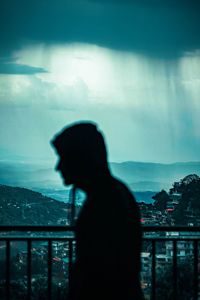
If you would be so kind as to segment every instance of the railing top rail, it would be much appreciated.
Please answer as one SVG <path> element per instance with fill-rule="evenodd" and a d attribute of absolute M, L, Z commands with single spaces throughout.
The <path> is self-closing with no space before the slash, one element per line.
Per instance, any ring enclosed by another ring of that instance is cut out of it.
<path fill-rule="evenodd" d="M 0 232 L 11 231 L 30 231 L 35 232 L 33 231 L 44 232 L 65 232 L 74 231 L 76 227 L 72 226 L 23 226 L 25 225 L 19 226 L 12 226 L 8 225 L 10 226 L 0 226 Z M 200 227 L 194 226 L 189 226 L 191 227 L 185 226 L 142 226 L 143 233 L 144 232 L 167 232 L 165 231 L 172 232 L 178 232 L 176 231 L 183 232 L 200 232 Z"/>
<path fill-rule="evenodd" d="M 28 226 L 22 225 L 12 226 L 8 225 L 10 226 L 0 226 L 0 232 L 9 231 L 29 231 L 50 232 L 62 232 L 73 231 L 75 230 L 74 226 Z"/>
<path fill-rule="evenodd" d="M 143 231 L 146 232 L 178 232 L 200 232 L 200 227 L 198 226 L 142 226 Z"/>

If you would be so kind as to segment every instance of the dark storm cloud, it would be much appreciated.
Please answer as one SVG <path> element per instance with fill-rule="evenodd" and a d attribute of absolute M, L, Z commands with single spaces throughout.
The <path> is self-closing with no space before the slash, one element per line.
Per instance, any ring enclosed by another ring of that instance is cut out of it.
<path fill-rule="evenodd" d="M 44 69 L 39 67 L 33 67 L 28 65 L 18 64 L 16 63 L 11 61 L 11 62 L 3 60 L 0 59 L 0 74 L 11 75 L 32 75 L 38 73 L 43 73 L 48 72 Z"/>
<path fill-rule="evenodd" d="M 191 51 L 200 48 L 199 26 L 200 20 L 200 1 L 172 0 L 165 1 L 151 0 L 145 0 L 141 1 L 137 0 L 127 1 L 112 0 L 90 1 L 83 0 L 73 1 L 59 0 L 55 1 L 49 0 L 29 0 L 14 1 L 2 0 L 0 6 L 0 25 L 1 49 L 2 54 L 8 53 L 24 45 L 29 42 L 41 42 L 49 44 L 69 42 L 78 42 L 93 43 L 98 45 L 115 49 L 133 51 L 163 58 L 174 57 L 186 51 Z"/>

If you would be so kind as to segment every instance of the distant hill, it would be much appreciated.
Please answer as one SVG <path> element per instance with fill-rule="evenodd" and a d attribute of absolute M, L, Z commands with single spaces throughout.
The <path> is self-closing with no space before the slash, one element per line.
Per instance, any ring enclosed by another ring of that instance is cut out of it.
<path fill-rule="evenodd" d="M 0 184 L 24 187 L 31 188 L 35 187 L 38 188 L 50 188 L 54 187 L 63 188 L 62 181 L 58 173 L 54 171 L 54 166 L 50 167 L 45 164 L 36 164 L 20 162 L 0 161 Z"/>
<path fill-rule="evenodd" d="M 114 176 L 123 180 L 133 191 L 158 191 L 162 189 L 168 190 L 171 186 L 173 182 L 177 181 L 189 174 L 195 174 L 200 175 L 200 162 L 193 162 L 165 164 L 157 163 L 133 162 L 126 162 L 119 163 L 111 162 L 110 164 L 110 168 Z M 0 161 L 0 182 L 1 184 L 18 186 L 30 188 L 44 188 L 53 189 L 51 188 L 63 189 L 63 185 L 62 180 L 57 172 L 55 172 L 54 167 L 46 164 L 38 164 L 10 162 Z"/>
<path fill-rule="evenodd" d="M 168 185 L 170 185 L 165 182 L 144 181 L 140 181 L 138 182 L 130 183 L 129 185 L 130 189 L 136 192 L 139 192 L 144 191 L 142 192 L 148 191 L 152 192 L 161 190 L 162 189 L 168 189 Z"/>
<path fill-rule="evenodd" d="M 54 199 L 44 196 L 40 193 L 24 188 L 14 187 L 4 185 L 0 185 L 0 225 L 5 225 L 56 225 L 59 223 L 65 225 L 67 218 L 68 204 L 54 200 Z"/>

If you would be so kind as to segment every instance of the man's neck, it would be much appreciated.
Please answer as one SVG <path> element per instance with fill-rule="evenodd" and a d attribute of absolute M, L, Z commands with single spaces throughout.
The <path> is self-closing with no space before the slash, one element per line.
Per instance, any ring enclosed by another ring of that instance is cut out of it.
<path fill-rule="evenodd" d="M 88 178 L 88 181 L 83 184 L 85 185 L 81 187 L 87 194 L 89 196 L 96 193 L 100 192 L 100 190 L 111 182 L 112 178 L 112 177 L 109 171 L 105 173 L 99 173 L 93 176 L 90 180 Z"/>

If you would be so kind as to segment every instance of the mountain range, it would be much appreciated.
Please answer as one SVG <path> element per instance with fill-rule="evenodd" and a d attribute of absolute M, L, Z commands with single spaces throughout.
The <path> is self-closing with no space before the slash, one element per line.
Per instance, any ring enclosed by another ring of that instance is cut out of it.
<path fill-rule="evenodd" d="M 111 162 L 110 167 L 112 174 L 126 183 L 129 187 L 131 189 L 137 192 L 152 191 L 156 192 L 162 189 L 168 190 L 175 181 L 178 181 L 189 174 L 195 174 L 200 175 L 200 162 L 183 162 L 167 164 L 142 162 L 127 161 L 121 163 Z M 6 184 L 16 186 L 40 189 L 38 188 L 59 189 L 64 189 L 62 180 L 57 172 L 54 171 L 54 165 L 38 163 L 10 161 L 0 161 L 0 184 Z"/>
<path fill-rule="evenodd" d="M 174 182 L 178 181 L 189 174 L 195 174 L 200 175 L 200 162 L 180 162 L 168 164 L 158 163 L 138 162 L 128 161 L 130 162 L 115 163 L 111 163 L 110 166 L 113 174 L 123 180 L 128 184 L 130 188 L 136 191 L 159 191 L 162 189 L 168 190 Z"/>

